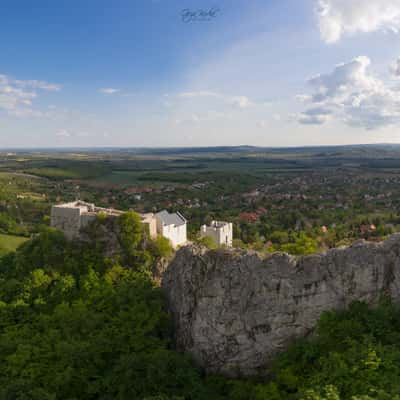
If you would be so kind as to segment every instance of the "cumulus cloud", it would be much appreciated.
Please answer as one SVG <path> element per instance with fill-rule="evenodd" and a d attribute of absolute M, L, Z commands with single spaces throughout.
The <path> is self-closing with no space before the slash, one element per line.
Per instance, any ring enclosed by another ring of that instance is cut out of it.
<path fill-rule="evenodd" d="M 322 108 L 314 108 L 304 111 L 299 117 L 299 121 L 301 124 L 312 125 L 321 125 L 328 121 L 330 116 L 332 113 L 330 110 Z"/>
<path fill-rule="evenodd" d="M 367 70 L 370 64 L 370 59 L 364 56 L 360 56 L 349 62 L 338 64 L 331 73 L 318 75 L 309 80 L 309 84 L 315 89 L 315 93 L 311 97 L 311 102 L 321 102 L 327 100 L 332 100 L 338 103 L 347 99 L 349 92 L 355 93 L 375 92 L 383 90 L 384 86 L 383 82 L 369 74 Z"/>
<path fill-rule="evenodd" d="M 317 13 L 321 37 L 326 43 L 332 43 L 336 42 L 345 34 L 353 34 L 359 32 L 372 32 L 380 30 L 398 32 L 400 29 L 400 0 L 318 0 Z"/>
<path fill-rule="evenodd" d="M 222 96 L 217 93 L 209 91 L 193 91 L 191 92 L 186 92 L 178 93 L 178 97 L 185 98 L 208 97 L 218 97 Z"/>
<path fill-rule="evenodd" d="M 400 92 L 376 77 L 370 71 L 370 59 L 364 56 L 360 56 L 348 62 L 337 65 L 331 73 L 317 75 L 308 81 L 313 93 L 305 95 L 309 100 L 310 108 L 300 114 L 297 119 L 301 124 L 310 124 L 321 125 L 333 117 L 338 118 L 348 125 L 363 127 L 367 129 L 371 129 L 394 124 L 400 122 Z"/>
<path fill-rule="evenodd" d="M 62 139 L 62 137 L 66 138 L 64 137 L 70 137 L 71 136 L 70 132 L 64 129 L 62 129 L 58 131 L 57 130 L 56 135 L 57 137 L 61 137 Z"/>
<path fill-rule="evenodd" d="M 393 77 L 398 78 L 400 78 L 400 57 L 391 64 L 389 69 Z"/>
<path fill-rule="evenodd" d="M 180 98 L 186 99 L 203 98 L 208 97 L 217 99 L 232 106 L 244 109 L 256 105 L 256 103 L 246 96 L 240 95 L 230 95 L 222 93 L 219 93 L 211 91 L 191 91 L 189 92 L 182 92 L 177 94 L 177 97 Z M 270 104 L 265 102 L 259 105 L 268 105 Z"/>
<path fill-rule="evenodd" d="M 44 81 L 36 80 L 15 80 L 14 82 L 16 86 L 24 88 L 30 88 L 43 90 L 50 91 L 58 91 L 61 89 L 61 85 L 57 84 L 52 84 Z"/>
<path fill-rule="evenodd" d="M 48 83 L 48 82 L 36 80 L 16 80 L 11 78 L 6 75 L 0 75 L 0 109 L 6 111 L 9 115 L 13 115 L 19 117 L 43 117 L 48 114 L 34 109 L 32 107 L 34 99 L 36 99 L 41 91 L 57 91 L 61 89 L 61 85 Z"/>
<path fill-rule="evenodd" d="M 97 134 L 93 132 L 83 131 L 76 131 L 64 129 L 61 129 L 57 131 L 55 135 L 58 137 L 63 138 L 86 138 L 98 136 Z M 107 137 L 108 134 L 105 132 L 100 136 Z"/>
<path fill-rule="evenodd" d="M 103 94 L 110 95 L 112 95 L 120 92 L 120 89 L 112 88 L 108 87 L 110 88 L 100 88 L 98 91 Z"/>
<path fill-rule="evenodd" d="M 244 96 L 234 96 L 229 99 L 229 102 L 234 105 L 240 108 L 248 108 L 252 106 L 253 104 L 253 103 L 248 97 Z"/>

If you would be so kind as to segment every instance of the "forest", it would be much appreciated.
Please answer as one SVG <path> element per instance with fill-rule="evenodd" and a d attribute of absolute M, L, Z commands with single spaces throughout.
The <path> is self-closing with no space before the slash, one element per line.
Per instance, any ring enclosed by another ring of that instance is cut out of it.
<path fill-rule="evenodd" d="M 0 259 L 0 399 L 81 399 L 200 400 L 204 399 L 265 400 L 379 400 L 400 399 L 400 308 L 383 297 L 378 308 L 370 309 L 365 303 L 353 303 L 348 310 L 323 313 L 312 336 L 295 343 L 257 378 L 236 380 L 205 374 L 188 355 L 175 352 L 172 326 L 167 312 L 163 294 L 152 274 L 158 259 L 172 255 L 167 241 L 148 239 L 136 213 L 128 212 L 113 222 L 101 216 L 88 228 L 89 241 L 66 241 L 62 233 L 43 226 L 40 233 Z M 119 240 L 111 255 L 104 245 L 104 233 L 111 228 Z"/>

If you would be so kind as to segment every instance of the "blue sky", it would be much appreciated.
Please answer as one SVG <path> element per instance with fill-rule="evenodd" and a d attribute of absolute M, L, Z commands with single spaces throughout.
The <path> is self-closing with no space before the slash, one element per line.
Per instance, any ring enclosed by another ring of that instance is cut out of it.
<path fill-rule="evenodd" d="M 397 128 L 400 121 L 400 5 L 398 0 L 381 0 L 377 3 L 369 0 L 229 0 L 197 1 L 153 0 L 99 0 L 41 1 L 3 0 L 1 4 L 0 113 L 1 147 L 124 146 L 256 145 L 281 146 L 384 142 L 400 142 Z M 216 10 L 215 16 L 206 21 L 182 21 L 183 9 L 193 12 Z"/>

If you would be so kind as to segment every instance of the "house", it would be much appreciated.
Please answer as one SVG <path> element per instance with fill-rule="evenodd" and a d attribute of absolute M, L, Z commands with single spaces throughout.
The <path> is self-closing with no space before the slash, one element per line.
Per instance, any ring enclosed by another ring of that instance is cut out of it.
<path fill-rule="evenodd" d="M 239 217 L 240 219 L 250 223 L 252 223 L 256 222 L 259 218 L 258 214 L 249 212 L 243 212 L 239 214 Z"/>
<path fill-rule="evenodd" d="M 200 229 L 200 233 L 202 237 L 207 236 L 212 238 L 217 245 L 221 245 L 232 246 L 232 237 L 233 227 L 232 223 L 221 221 L 212 221 L 209 226 L 202 225 Z"/>
<path fill-rule="evenodd" d="M 124 191 L 124 193 L 128 195 L 132 195 L 146 193 L 150 193 L 154 190 L 150 187 L 132 187 L 134 188 L 129 188 Z"/>
<path fill-rule="evenodd" d="M 186 243 L 187 239 L 187 220 L 179 212 L 175 213 L 169 213 L 165 210 L 155 213 L 155 217 L 157 226 L 157 234 L 161 235 L 167 238 L 171 241 L 172 246 L 175 248 Z"/>

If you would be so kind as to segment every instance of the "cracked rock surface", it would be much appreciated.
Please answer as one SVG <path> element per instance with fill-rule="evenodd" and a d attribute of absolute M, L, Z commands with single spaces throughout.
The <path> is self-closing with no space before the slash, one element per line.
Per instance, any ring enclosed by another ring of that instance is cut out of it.
<path fill-rule="evenodd" d="M 193 246 L 182 247 L 163 275 L 162 285 L 167 297 L 170 311 L 175 325 L 177 348 L 191 353 L 199 364 L 209 372 L 221 373 L 232 377 L 254 375 L 269 363 L 277 353 L 283 350 L 296 338 L 302 337 L 311 332 L 321 313 L 328 310 L 344 308 L 355 300 L 362 300 L 372 305 L 376 304 L 383 294 L 391 296 L 395 302 L 400 302 L 400 235 L 394 235 L 380 243 L 358 241 L 349 247 L 332 249 L 320 254 L 296 258 L 283 253 L 277 253 L 263 260 L 258 254 L 236 250 L 209 250 Z"/>

